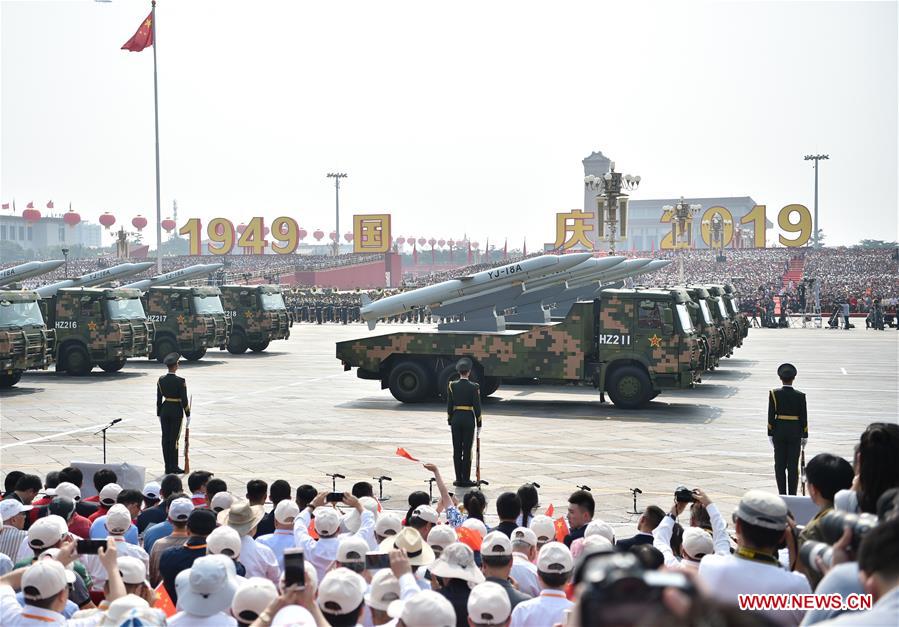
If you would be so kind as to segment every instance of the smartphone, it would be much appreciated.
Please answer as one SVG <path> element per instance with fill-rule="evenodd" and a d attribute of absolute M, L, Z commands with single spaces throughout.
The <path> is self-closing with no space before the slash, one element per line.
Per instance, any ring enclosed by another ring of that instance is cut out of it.
<path fill-rule="evenodd" d="M 331 503 L 339 503 L 343 501 L 344 495 L 342 492 L 329 492 L 326 497 L 326 502 Z"/>
<path fill-rule="evenodd" d="M 284 550 L 284 565 L 285 587 L 294 585 L 305 586 L 304 552 L 302 548 L 289 548 Z"/>
<path fill-rule="evenodd" d="M 365 561 L 365 566 L 366 570 L 376 570 L 388 568 L 390 567 L 390 562 L 389 555 L 384 552 L 370 552 L 366 554 Z"/>
<path fill-rule="evenodd" d="M 76 545 L 77 553 L 83 555 L 94 554 L 98 554 L 99 548 L 107 546 L 107 540 L 97 540 L 89 539 L 87 540 L 78 540 Z"/>

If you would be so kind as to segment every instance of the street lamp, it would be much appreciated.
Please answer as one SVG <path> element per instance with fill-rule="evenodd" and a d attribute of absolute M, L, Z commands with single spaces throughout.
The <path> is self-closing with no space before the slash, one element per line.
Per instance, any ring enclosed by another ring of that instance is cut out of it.
<path fill-rule="evenodd" d="M 615 163 L 611 162 L 610 171 L 601 176 L 588 175 L 584 179 L 585 187 L 597 192 L 597 234 L 599 235 L 601 225 L 605 223 L 608 227 L 609 250 L 611 254 L 615 252 L 615 239 L 619 217 L 617 213 L 619 206 L 618 199 L 627 196 L 622 190 L 633 191 L 639 187 L 641 177 L 615 172 Z M 599 250 L 599 236 L 594 243 L 594 252 Z M 605 205 L 606 211 L 602 211 Z"/>
<path fill-rule="evenodd" d="M 674 205 L 666 205 L 662 207 L 663 213 L 667 213 L 671 216 L 672 230 L 672 239 L 674 247 L 677 252 L 678 266 L 678 275 L 680 284 L 684 282 L 684 276 L 683 257 L 681 253 L 682 247 L 689 246 L 692 236 L 692 220 L 694 215 L 703 208 L 701 204 L 687 204 L 682 196 L 679 202 Z"/>
<path fill-rule="evenodd" d="M 64 257 L 65 263 L 65 277 L 67 278 L 69 277 L 68 270 L 68 258 L 69 248 L 65 247 L 64 246 L 61 250 L 61 251 Z"/>
<path fill-rule="evenodd" d="M 733 223 L 730 219 L 724 219 L 719 213 L 715 213 L 710 220 L 704 220 L 702 224 L 709 229 L 712 248 L 717 250 L 716 261 L 727 261 L 723 253 L 724 239 L 725 229 Z"/>
<path fill-rule="evenodd" d="M 347 178 L 347 174 L 342 172 L 331 172 L 326 175 L 327 178 L 333 178 L 335 183 L 335 202 L 336 206 L 335 211 L 336 215 L 335 224 L 334 254 L 336 257 L 339 253 L 339 236 L 340 232 L 339 219 L 339 198 L 340 178 Z"/>
<path fill-rule="evenodd" d="M 813 167 L 815 172 L 814 187 L 814 208 L 813 245 L 816 249 L 819 244 L 818 213 L 818 164 L 820 160 L 828 160 L 830 155 L 824 154 L 818 154 L 816 155 L 805 155 L 804 160 L 807 161 L 813 161 L 815 162 Z"/>

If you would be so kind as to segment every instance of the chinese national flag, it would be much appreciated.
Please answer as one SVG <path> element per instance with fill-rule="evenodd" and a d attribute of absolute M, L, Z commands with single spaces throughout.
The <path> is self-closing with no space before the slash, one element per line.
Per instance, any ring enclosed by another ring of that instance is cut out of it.
<path fill-rule="evenodd" d="M 131 51 L 138 52 L 154 44 L 153 38 L 152 17 L 152 11 L 143 22 L 136 32 L 120 49 Z"/>
<path fill-rule="evenodd" d="M 162 582 L 155 588 L 156 598 L 154 605 L 155 608 L 160 610 L 169 618 L 173 616 L 177 611 L 174 604 L 163 583 Z"/>
<path fill-rule="evenodd" d="M 47 207 L 48 209 L 52 209 L 54 208 L 54 204 L 52 200 L 47 203 Z"/>
<path fill-rule="evenodd" d="M 547 508 L 545 512 L 545 516 L 552 517 L 554 513 L 554 508 L 553 504 L 550 504 Z"/>
<path fill-rule="evenodd" d="M 26 206 L 26 208 L 32 209 L 34 208 L 33 204 L 33 200 L 32 202 L 29 202 Z"/>
<path fill-rule="evenodd" d="M 474 529 L 463 527 L 456 528 L 456 532 L 460 542 L 469 546 L 474 551 L 480 551 L 481 549 L 483 539 L 480 533 Z"/>
<path fill-rule="evenodd" d="M 560 516 L 559 518 L 555 519 L 554 524 L 556 532 L 556 541 L 563 542 L 565 537 L 568 535 L 568 528 L 566 520 L 564 516 Z"/>
<path fill-rule="evenodd" d="M 2 205 L 2 209 L 5 210 L 11 209 L 9 203 L 3 203 Z"/>
<path fill-rule="evenodd" d="M 419 460 L 415 458 L 408 452 L 404 448 L 400 447 L 396 449 L 396 455 L 402 457 L 411 461 L 418 462 Z"/>

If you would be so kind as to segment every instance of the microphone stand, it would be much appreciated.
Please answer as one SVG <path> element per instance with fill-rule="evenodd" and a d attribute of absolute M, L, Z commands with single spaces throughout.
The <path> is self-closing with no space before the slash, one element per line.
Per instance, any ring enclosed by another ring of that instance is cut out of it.
<path fill-rule="evenodd" d="M 425 482 L 429 484 L 429 496 L 431 504 L 435 504 L 438 500 L 433 497 L 433 488 L 435 481 L 436 483 L 436 478 L 432 477 Z"/>
<path fill-rule="evenodd" d="M 328 476 L 332 478 L 332 492 L 337 492 L 336 487 L 336 481 L 338 478 L 343 479 L 347 478 L 344 475 L 337 473 L 332 474 L 326 473 L 326 476 Z"/>
<path fill-rule="evenodd" d="M 637 511 L 637 495 L 642 494 L 642 490 L 638 488 L 629 489 L 632 493 L 633 499 L 633 511 L 627 513 L 637 514 L 641 514 L 643 511 Z"/>
<path fill-rule="evenodd" d="M 390 499 L 390 496 L 383 496 L 383 481 L 392 481 L 392 478 L 387 476 L 381 476 L 379 477 L 373 477 L 373 479 L 378 481 L 379 485 L 379 503 Z"/>
<path fill-rule="evenodd" d="M 107 430 L 122 420 L 121 417 L 113 420 L 108 424 L 100 430 L 94 433 L 94 435 L 102 434 L 103 465 L 107 463 L 107 446 L 106 448 L 107 439 L 106 434 Z"/>

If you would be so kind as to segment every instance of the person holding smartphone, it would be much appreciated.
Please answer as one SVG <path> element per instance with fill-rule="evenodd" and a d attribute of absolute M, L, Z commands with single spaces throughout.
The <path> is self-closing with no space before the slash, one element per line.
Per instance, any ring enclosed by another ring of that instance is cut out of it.
<path fill-rule="evenodd" d="M 375 522 L 373 514 L 364 508 L 358 499 L 348 492 L 340 493 L 323 492 L 318 494 L 296 518 L 293 526 L 296 547 L 303 549 L 305 560 L 315 568 L 319 581 L 323 579 L 331 564 L 336 560 L 339 549 L 341 514 L 334 506 L 326 506 L 326 503 L 336 504 L 341 503 L 355 509 L 359 513 L 361 522 L 358 531 L 354 534 L 343 534 L 343 537 L 354 535 L 364 538 L 373 533 Z M 313 516 L 318 539 L 311 538 L 308 528 Z"/>

